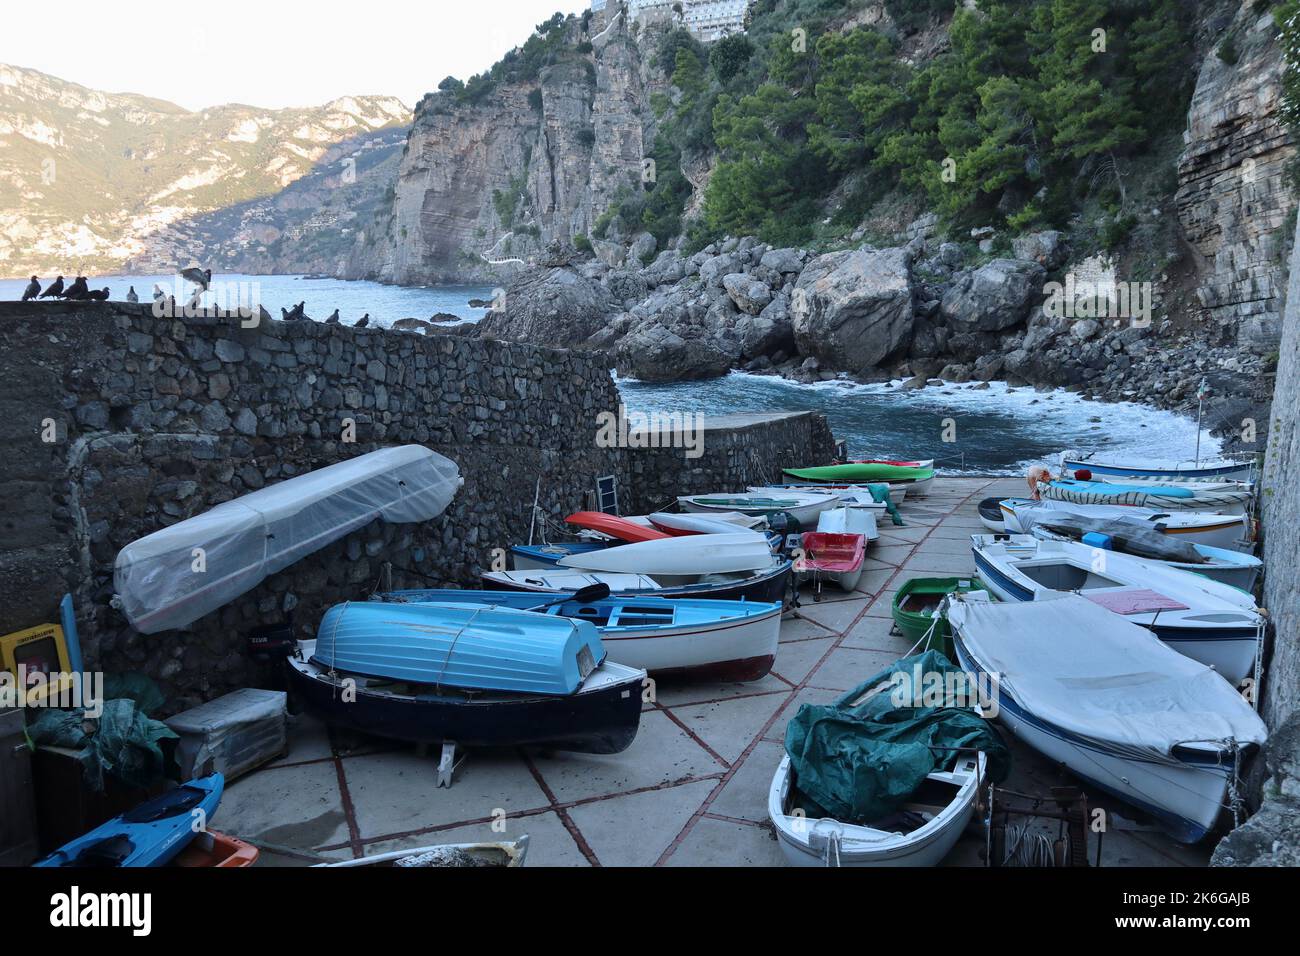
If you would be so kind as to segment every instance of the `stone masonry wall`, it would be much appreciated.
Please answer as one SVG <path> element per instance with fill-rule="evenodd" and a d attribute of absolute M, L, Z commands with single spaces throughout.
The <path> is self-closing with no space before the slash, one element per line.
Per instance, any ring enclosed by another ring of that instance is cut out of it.
<path fill-rule="evenodd" d="M 273 321 L 245 330 L 236 318 L 156 319 L 148 307 L 113 303 L 0 303 L 0 594 L 0 634 L 51 620 L 61 595 L 72 592 L 87 666 L 110 672 L 141 671 L 161 682 L 173 710 L 270 677 L 243 654 L 245 635 L 256 627 L 290 622 L 300 635 L 311 635 L 327 606 L 370 594 L 386 562 L 393 566 L 393 586 L 476 586 L 495 549 L 526 538 L 535 488 L 540 477 L 540 506 L 555 518 L 593 504 L 594 477 L 613 473 L 618 479 L 623 514 L 663 505 L 677 494 L 744 487 L 746 483 L 777 478 L 781 465 L 829 461 L 829 433 L 823 416 L 727 417 L 710 423 L 703 458 L 686 463 L 681 450 L 598 448 L 598 414 L 618 407 L 618 391 L 602 362 L 582 353 L 456 336 Z M 422 444 L 456 461 L 466 482 L 443 517 L 416 526 L 373 522 L 272 577 L 241 598 L 180 631 L 139 635 L 111 605 L 113 561 L 126 543 L 257 488 L 382 447 L 407 443 Z M 355 420 L 355 443 L 341 441 L 345 417 Z"/>

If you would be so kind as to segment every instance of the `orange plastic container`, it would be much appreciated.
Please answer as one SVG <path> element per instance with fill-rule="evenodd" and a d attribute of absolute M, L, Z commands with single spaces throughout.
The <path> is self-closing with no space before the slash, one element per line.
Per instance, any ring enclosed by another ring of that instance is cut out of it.
<path fill-rule="evenodd" d="M 173 861 L 171 865 L 188 868 L 239 868 L 252 866 L 259 858 L 260 852 L 257 848 L 236 838 L 213 831 L 207 831 L 198 835 Z"/>

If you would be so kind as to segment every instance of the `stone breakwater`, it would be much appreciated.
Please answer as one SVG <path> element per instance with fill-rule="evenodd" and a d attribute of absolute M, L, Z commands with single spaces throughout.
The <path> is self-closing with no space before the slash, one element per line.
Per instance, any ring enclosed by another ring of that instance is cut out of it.
<path fill-rule="evenodd" d="M 115 303 L 0 303 L 0 501 L 5 533 L 0 543 L 0 634 L 50 620 L 63 592 L 73 593 L 87 665 L 95 670 L 145 672 L 161 682 L 175 708 L 266 677 L 243 653 L 245 634 L 257 627 L 288 623 L 301 635 L 312 634 L 325 607 L 368 595 L 386 562 L 394 567 L 392 586 L 473 585 L 499 548 L 526 537 L 535 486 L 541 478 L 540 506 L 551 516 L 590 506 L 596 476 L 615 474 L 624 502 L 661 501 L 683 462 L 683 450 L 601 447 L 596 440 L 598 414 L 618 407 L 618 392 L 603 363 L 580 352 L 442 335 L 271 321 L 245 329 L 237 317 L 155 318 L 148 307 Z M 111 604 L 113 561 L 124 544 L 250 491 L 383 446 L 422 443 L 457 462 L 466 483 L 443 517 L 418 525 L 370 524 L 267 580 L 237 601 L 180 631 L 141 636 Z M 707 434 L 703 456 L 690 463 L 700 491 L 767 479 L 772 461 L 827 460 L 830 436 L 822 416 L 799 415 L 772 425 L 745 424 L 747 454 L 725 426 Z"/>

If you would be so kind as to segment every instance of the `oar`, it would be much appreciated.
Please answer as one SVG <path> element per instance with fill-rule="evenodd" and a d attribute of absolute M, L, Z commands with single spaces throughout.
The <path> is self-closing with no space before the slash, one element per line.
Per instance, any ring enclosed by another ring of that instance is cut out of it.
<path fill-rule="evenodd" d="M 582 604 L 588 604 L 608 598 L 610 594 L 610 589 L 608 583 L 600 582 L 579 589 L 571 595 L 567 595 L 561 598 L 526 610 L 534 612 L 541 611 L 571 601 L 575 601 Z"/>

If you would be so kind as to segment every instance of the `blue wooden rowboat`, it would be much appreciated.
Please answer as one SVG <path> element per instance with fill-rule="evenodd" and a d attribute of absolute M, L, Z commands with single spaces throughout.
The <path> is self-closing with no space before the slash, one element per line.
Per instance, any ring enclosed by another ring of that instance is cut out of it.
<path fill-rule="evenodd" d="M 289 661 L 290 684 L 296 696 L 330 724 L 390 738 L 420 742 L 453 742 L 467 746 L 513 746 L 529 744 L 588 753 L 617 753 L 632 743 L 639 724 L 643 671 L 609 661 L 598 630 L 591 622 L 479 603 L 449 602 L 438 604 L 369 601 L 348 603 L 331 608 L 323 618 L 314 641 L 301 642 L 298 655 Z"/>
<path fill-rule="evenodd" d="M 224 788 L 224 777 L 217 773 L 164 792 L 70 842 L 35 864 L 41 867 L 91 867 L 106 868 L 163 866 L 179 854 L 205 827 L 218 808 Z"/>
<path fill-rule="evenodd" d="M 545 613 L 528 615 L 546 619 L 558 628 L 565 621 L 599 629 L 600 640 L 614 662 L 662 675 L 673 674 L 727 681 L 758 680 L 770 671 L 777 651 L 782 602 L 730 601 L 707 599 L 668 599 L 647 596 L 613 597 L 590 601 L 577 599 L 574 595 L 540 595 L 522 591 L 410 590 L 382 595 L 384 602 L 407 602 L 406 607 L 431 609 L 464 606 L 469 602 L 482 602 L 504 613 L 526 614 L 528 608 L 546 607 Z"/>

